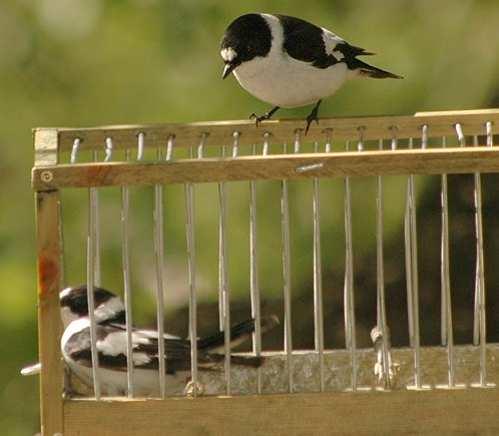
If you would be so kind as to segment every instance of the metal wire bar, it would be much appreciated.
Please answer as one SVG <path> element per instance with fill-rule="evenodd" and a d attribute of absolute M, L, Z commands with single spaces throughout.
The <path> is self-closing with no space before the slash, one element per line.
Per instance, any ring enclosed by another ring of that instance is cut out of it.
<path fill-rule="evenodd" d="M 485 125 L 486 129 L 486 145 L 490 147 L 494 146 L 493 142 L 492 123 L 493 122 L 487 121 Z"/>
<path fill-rule="evenodd" d="M 156 282 L 156 316 L 158 335 L 158 355 L 159 363 L 158 367 L 159 393 L 161 398 L 166 397 L 166 365 L 164 335 L 164 264 L 164 227 L 163 186 L 157 183 L 154 187 L 153 231 L 153 236 Z M 158 148 L 157 155 L 158 160 L 162 160 L 162 151 Z M 171 142 L 169 137 L 167 143 Z"/>
<path fill-rule="evenodd" d="M 260 295 L 258 269 L 257 215 L 257 199 L 256 182 L 253 180 L 249 182 L 250 204 L 249 210 L 250 230 L 250 284 L 251 312 L 252 316 L 255 320 L 255 329 L 253 335 L 253 352 L 256 356 L 260 356 L 262 351 L 261 336 L 261 314 Z M 262 375 L 260 366 L 257 370 L 257 392 L 259 395 L 262 391 Z M 253 145 L 252 155 L 257 155 L 257 146 Z"/>
<path fill-rule="evenodd" d="M 78 153 L 81 142 L 81 139 L 79 138 L 75 138 L 73 142 L 73 145 L 71 151 L 70 159 L 70 163 L 72 164 L 76 163 L 77 157 L 77 153 Z"/>
<path fill-rule="evenodd" d="M 350 178 L 345 176 L 345 198 L 344 202 L 345 236 L 345 274 L 344 297 L 345 336 L 346 340 L 346 348 L 350 350 L 352 371 L 351 376 L 352 391 L 356 391 L 358 386 L 357 373 L 356 331 L 355 318 L 353 271 L 353 254 L 352 231 L 351 199 Z M 358 147 L 359 152 L 363 150 L 363 132 L 361 129 Z M 346 150 L 349 151 L 349 141 L 346 142 Z"/>
<path fill-rule="evenodd" d="M 383 237 L 383 180 L 381 176 L 377 176 L 377 193 L 376 204 L 377 208 L 376 229 L 377 253 L 377 326 L 382 335 L 382 351 L 383 363 L 382 361 L 384 388 L 386 389 L 390 388 L 390 378 L 391 366 L 390 368 L 389 346 L 390 342 L 387 324 L 385 297 L 384 268 Z M 392 140 L 392 149 L 397 149 L 397 140 L 395 136 Z M 383 151 L 383 140 L 379 139 L 379 149 Z"/>
<path fill-rule="evenodd" d="M 197 342 L 197 312 L 196 289 L 196 273 L 195 238 L 194 216 L 195 212 L 194 193 L 194 187 L 192 183 L 187 183 L 185 186 L 186 224 L 186 239 L 188 262 L 189 305 L 189 332 L 191 352 L 191 381 L 193 385 L 193 395 L 196 396 L 198 392 Z M 191 158 L 192 156 L 192 147 L 191 149 Z"/>
<path fill-rule="evenodd" d="M 137 136 L 138 140 L 137 159 L 139 161 L 143 159 L 144 151 L 145 133 L 143 132 L 139 132 Z"/>
<path fill-rule="evenodd" d="M 454 348 L 452 314 L 452 304 L 450 286 L 450 272 L 449 249 L 449 235 L 448 212 L 448 193 L 447 174 L 442 174 L 441 179 L 441 224 L 442 228 L 441 233 L 441 277 L 442 299 L 442 343 L 447 345 L 448 367 L 448 381 L 449 387 L 455 387 L 455 381 Z M 442 147 L 446 147 L 446 137 L 442 137 Z"/>
<path fill-rule="evenodd" d="M 219 215 L 219 290 L 222 304 L 221 311 L 221 323 L 224 333 L 224 355 L 225 357 L 224 364 L 226 387 L 226 394 L 231 395 L 231 375 L 230 371 L 231 367 L 230 342 L 230 293 L 228 280 L 227 249 L 227 207 L 226 186 L 225 182 L 218 183 Z M 222 159 L 226 154 L 226 149 L 224 145 L 222 148 Z"/>
<path fill-rule="evenodd" d="M 324 130 L 324 132 L 326 135 L 325 151 L 326 153 L 330 153 L 332 149 L 332 139 L 333 129 L 329 128 L 328 128 Z"/>
<path fill-rule="evenodd" d="M 94 215 L 92 219 L 92 223 L 93 227 L 92 233 L 94 240 L 93 242 L 94 246 L 94 282 L 95 286 L 101 286 L 101 258 L 100 229 L 99 196 L 98 192 L 95 187 L 88 190 L 93 192 L 91 194 L 93 205 L 92 211 Z M 98 160 L 98 152 L 96 149 L 93 153 L 93 158 L 96 163 Z"/>
<path fill-rule="evenodd" d="M 263 156 L 267 156 L 269 152 L 269 147 L 270 133 L 266 132 L 264 134 L 264 138 L 262 150 L 262 154 Z"/>
<path fill-rule="evenodd" d="M 173 149 L 174 145 L 175 137 L 174 135 L 170 135 L 167 142 L 167 151 L 166 155 L 165 160 L 168 161 L 172 160 L 173 156 Z"/>
<path fill-rule="evenodd" d="M 316 352 L 318 352 L 319 366 L 320 391 L 324 392 L 324 335 L 323 304 L 322 279 L 321 244 L 320 215 L 320 182 L 318 178 L 313 178 L 313 266 L 314 306 L 314 329 L 315 335 L 314 339 Z M 318 143 L 314 143 L 314 151 L 318 153 Z"/>
<path fill-rule="evenodd" d="M 95 280 L 95 265 L 96 245 L 95 232 L 96 228 L 95 223 L 95 210 L 97 195 L 96 188 L 89 188 L 89 207 L 88 224 L 87 247 L 87 301 L 89 313 L 90 327 L 90 336 L 91 354 L 92 368 L 93 386 L 95 399 L 99 400 L 101 396 L 100 381 L 98 370 L 99 366 L 99 361 L 97 349 L 95 310 L 94 294 Z"/>
<path fill-rule="evenodd" d="M 233 139 L 232 154 L 232 158 L 237 158 L 239 153 L 239 145 L 240 133 L 237 131 L 236 130 L 233 134 Z"/>
<path fill-rule="evenodd" d="M 219 330 L 224 332 L 224 325 L 225 321 L 224 316 L 224 294 L 225 288 L 224 283 L 224 279 L 226 276 L 224 272 L 224 267 L 222 253 L 223 249 L 222 245 L 223 241 L 223 237 L 221 229 L 222 213 L 222 209 L 223 207 L 225 212 L 225 188 L 221 186 L 225 183 L 218 183 L 219 217 L 218 248 L 219 255 L 218 260 L 218 295 L 219 317 Z M 225 158 L 226 151 L 225 146 L 221 146 L 221 158 Z"/>
<path fill-rule="evenodd" d="M 415 180 L 414 175 L 409 175 L 408 180 L 406 217 L 405 221 L 406 227 L 406 256 L 410 257 L 405 260 L 409 260 L 409 265 L 411 284 L 408 288 L 408 298 L 410 317 L 412 336 L 411 345 L 414 349 L 415 385 L 416 389 L 420 389 L 423 387 L 421 379 L 421 364 L 420 341 L 419 318 L 418 266 L 417 259 L 417 227 L 416 210 L 415 187 Z M 413 148 L 413 139 L 409 137 L 409 147 Z M 407 245 L 407 238 L 409 243 Z"/>
<path fill-rule="evenodd" d="M 121 227 L 122 249 L 122 265 L 124 292 L 125 312 L 126 334 L 127 378 L 127 397 L 134 398 L 134 374 L 133 353 L 132 330 L 133 323 L 130 269 L 129 236 L 129 187 L 124 184 L 121 188 Z M 125 153 L 127 162 L 130 157 L 128 148 Z"/>
<path fill-rule="evenodd" d="M 292 342 L 291 293 L 291 279 L 290 238 L 289 209 L 289 205 L 288 184 L 287 180 L 281 180 L 281 220 L 282 242 L 282 265 L 283 283 L 284 305 L 284 348 L 286 355 L 286 360 L 288 376 L 288 389 L 290 393 L 293 392 L 293 381 Z M 287 148 L 284 144 L 284 153 L 287 154 Z"/>
<path fill-rule="evenodd" d="M 476 285 L 475 289 L 479 291 L 475 296 L 475 307 L 478 307 L 478 314 L 475 313 L 475 320 L 478 316 L 479 322 L 479 331 L 480 361 L 480 386 L 484 387 L 487 386 L 486 349 L 486 307 L 485 284 L 484 258 L 483 247 L 483 230 L 482 207 L 482 200 L 481 177 L 480 173 L 474 173 L 474 194 L 475 216 L 476 250 L 477 264 Z M 474 146 L 478 146 L 478 136 L 473 136 Z"/>

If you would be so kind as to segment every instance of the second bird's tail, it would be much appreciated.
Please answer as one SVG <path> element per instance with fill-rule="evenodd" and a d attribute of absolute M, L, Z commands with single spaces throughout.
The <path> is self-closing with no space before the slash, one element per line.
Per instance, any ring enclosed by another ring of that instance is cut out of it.
<path fill-rule="evenodd" d="M 247 340 L 255 330 L 255 319 L 249 319 L 241 323 L 232 326 L 230 330 L 230 339 L 231 349 Z M 223 348 L 225 335 L 224 330 L 207 337 L 198 340 L 198 349 L 212 353 L 220 351 Z M 261 332 L 264 333 L 279 324 L 278 316 L 272 315 L 267 317 L 262 317 L 261 322 Z"/>

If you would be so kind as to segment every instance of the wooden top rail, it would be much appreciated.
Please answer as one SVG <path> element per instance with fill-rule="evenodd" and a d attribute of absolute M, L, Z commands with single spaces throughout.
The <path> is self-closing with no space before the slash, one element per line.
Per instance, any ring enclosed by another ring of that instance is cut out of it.
<path fill-rule="evenodd" d="M 237 121 L 203 122 L 182 124 L 108 126 L 92 128 L 36 129 L 35 134 L 55 133 L 58 140 L 58 151 L 70 151 L 76 137 L 81 140 L 81 150 L 103 150 L 106 138 L 112 137 L 114 149 L 136 148 L 138 133 L 145 133 L 145 148 L 164 147 L 169 137 L 175 137 L 175 146 L 187 147 L 200 145 L 201 137 L 205 136 L 205 146 L 232 145 L 234 132 L 239 132 L 239 145 L 263 144 L 265 132 L 269 135 L 269 142 L 274 144 L 293 143 L 297 130 L 304 131 L 305 121 L 298 119 L 282 119 L 262 122 L 258 128 L 251 120 Z M 485 135 L 485 122 L 491 122 L 499 126 L 499 109 L 482 110 L 417 113 L 413 116 L 383 116 L 369 117 L 323 118 L 318 125 L 313 124 L 306 137 L 302 137 L 303 142 L 325 142 L 329 137 L 333 140 L 358 140 L 362 132 L 364 140 L 388 139 L 395 135 L 399 138 L 421 137 L 422 126 L 427 124 L 429 138 L 447 135 L 455 135 L 454 124 L 461 123 L 465 135 Z"/>
<path fill-rule="evenodd" d="M 33 168 L 32 181 L 34 189 L 40 191 L 71 187 L 90 187 L 163 184 L 191 182 L 195 183 L 229 181 L 297 179 L 315 177 L 330 177 L 419 174 L 499 172 L 499 147 L 461 147 L 463 148 L 417 149 L 386 151 L 376 151 L 257 156 L 244 156 L 236 158 L 215 158 L 189 159 L 167 162 L 120 162 L 50 165 Z"/>

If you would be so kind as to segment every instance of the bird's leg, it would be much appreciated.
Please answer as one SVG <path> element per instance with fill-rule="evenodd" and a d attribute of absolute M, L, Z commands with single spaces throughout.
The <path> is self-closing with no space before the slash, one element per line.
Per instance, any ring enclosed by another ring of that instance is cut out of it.
<path fill-rule="evenodd" d="M 268 112 L 260 116 L 258 116 L 254 113 L 251 114 L 249 118 L 251 119 L 255 119 L 256 125 L 258 128 L 259 123 L 262 121 L 270 119 L 275 112 L 281 108 L 278 106 L 276 106 Z"/>
<path fill-rule="evenodd" d="M 314 121 L 318 124 L 319 124 L 318 116 L 318 112 L 320 104 L 321 104 L 322 100 L 318 100 L 318 101 L 312 110 L 310 114 L 306 117 L 307 123 L 305 131 L 305 135 L 307 134 L 311 123 Z"/>

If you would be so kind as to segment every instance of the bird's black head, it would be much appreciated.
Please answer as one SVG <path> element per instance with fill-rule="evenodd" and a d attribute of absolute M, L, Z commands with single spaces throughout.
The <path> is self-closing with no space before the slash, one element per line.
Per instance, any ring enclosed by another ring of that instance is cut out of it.
<path fill-rule="evenodd" d="M 70 287 L 66 288 L 60 292 L 60 303 L 63 322 L 65 326 L 76 319 L 88 316 L 87 284 L 76 287 Z M 123 304 L 120 298 L 112 292 L 102 288 L 94 287 L 94 304 L 96 316 L 99 320 L 104 317 L 111 318 L 116 314 L 124 310 Z"/>
<path fill-rule="evenodd" d="M 236 68 L 243 63 L 251 60 L 257 57 L 264 57 L 270 52 L 272 39 L 272 35 L 269 25 L 265 19 L 261 14 L 252 13 L 240 16 L 231 23 L 227 28 L 221 43 L 221 55 L 225 64 L 222 77 L 225 78 Z"/>

